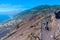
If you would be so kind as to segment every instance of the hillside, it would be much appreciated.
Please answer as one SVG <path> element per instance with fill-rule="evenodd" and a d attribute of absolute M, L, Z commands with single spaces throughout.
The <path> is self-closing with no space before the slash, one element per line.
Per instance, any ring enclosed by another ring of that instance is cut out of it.
<path fill-rule="evenodd" d="M 50 12 L 52 13 L 52 12 L 55 12 L 57 8 L 60 8 L 60 5 L 53 5 L 53 6 L 49 6 L 49 5 L 41 5 L 41 6 L 38 6 L 31 9 L 29 9 L 17 14 L 16 16 L 14 16 L 14 19 L 9 20 L 1 24 L 0 24 L 0 28 L 1 30 L 0 30 L 0 35 L 1 35 L 1 33 L 4 33 L 5 32 L 5 34 L 4 35 L 2 34 L 3 36 L 0 36 L 0 38 L 4 36 L 12 30 L 17 27 L 18 24 L 19 25 L 21 22 L 24 22 L 28 20 L 31 19 L 31 18 L 33 19 L 34 18 L 35 18 L 35 15 L 38 15 L 39 14 L 39 16 L 43 17 L 41 15 L 45 16 L 45 14 L 51 13 Z M 34 17 L 32 18 L 32 17 Z M 7 32 L 8 31 L 8 32 Z"/>

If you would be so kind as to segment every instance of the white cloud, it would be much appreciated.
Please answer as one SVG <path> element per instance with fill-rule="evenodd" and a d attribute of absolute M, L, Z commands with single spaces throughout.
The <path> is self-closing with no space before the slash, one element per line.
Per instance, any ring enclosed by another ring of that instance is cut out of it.
<path fill-rule="evenodd" d="M 20 10 L 21 11 L 23 9 L 11 8 L 0 8 L 0 12 L 10 12 L 19 11 Z"/>
<path fill-rule="evenodd" d="M 20 11 L 24 10 L 22 5 L 17 5 L 5 4 L 0 4 L 0 12 L 9 12 Z"/>

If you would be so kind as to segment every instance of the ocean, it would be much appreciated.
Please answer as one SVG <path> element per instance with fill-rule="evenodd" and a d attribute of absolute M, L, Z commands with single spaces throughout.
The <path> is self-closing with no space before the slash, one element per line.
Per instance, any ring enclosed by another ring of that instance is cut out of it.
<path fill-rule="evenodd" d="M 11 18 L 7 15 L 3 14 L 4 15 L 0 14 L 0 23 L 1 23 L 9 19 Z"/>

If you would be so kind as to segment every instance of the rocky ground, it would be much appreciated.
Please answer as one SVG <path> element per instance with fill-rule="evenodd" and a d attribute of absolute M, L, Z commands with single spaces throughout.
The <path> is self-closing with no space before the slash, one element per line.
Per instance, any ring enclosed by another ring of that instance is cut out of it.
<path fill-rule="evenodd" d="M 60 40 L 60 35 L 59 37 L 60 33 L 60 30 L 59 32 L 60 28 L 59 25 L 60 27 L 60 20 L 55 18 L 55 15 L 53 14 L 52 13 L 51 18 L 49 22 L 48 21 L 49 31 L 45 29 L 46 24 L 43 24 L 47 22 L 45 20 L 47 19 L 43 18 L 46 16 L 41 17 L 39 16 L 36 18 L 31 20 L 27 20 L 23 22 L 22 22 L 13 30 L 3 38 L 1 39 L 4 40 L 39 40 L 37 39 L 41 40 L 40 39 L 46 40 L 50 39 L 48 40 L 58 40 L 56 39 Z M 41 31 L 41 25 L 43 27 L 43 31 Z M 42 24 L 41 23 L 41 22 L 45 22 Z M 42 20 L 43 20 L 44 21 L 42 21 Z M 41 39 L 41 37 L 42 37 L 42 38 Z"/>

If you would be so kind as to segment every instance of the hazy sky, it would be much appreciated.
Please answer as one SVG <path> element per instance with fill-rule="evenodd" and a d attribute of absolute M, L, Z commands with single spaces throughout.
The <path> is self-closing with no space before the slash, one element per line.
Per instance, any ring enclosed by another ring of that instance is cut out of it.
<path fill-rule="evenodd" d="M 6 12 L 4 13 L 9 12 L 11 13 L 12 12 L 16 13 L 14 12 L 17 12 L 27 9 L 40 5 L 48 4 L 51 5 L 57 4 L 55 5 L 59 4 L 58 5 L 60 4 L 60 0 L 0 0 L 0 12 L 4 12 L 2 13 Z"/>
<path fill-rule="evenodd" d="M 46 5 L 44 4 L 53 5 L 60 5 L 60 0 L 0 0 L 0 15 L 2 14 L 3 17 L 3 15 L 7 16 L 8 14 L 8 16 L 15 15 L 15 14 L 24 10 L 32 8 L 39 5 Z M 0 16 L 0 20 L 2 17 Z"/>

